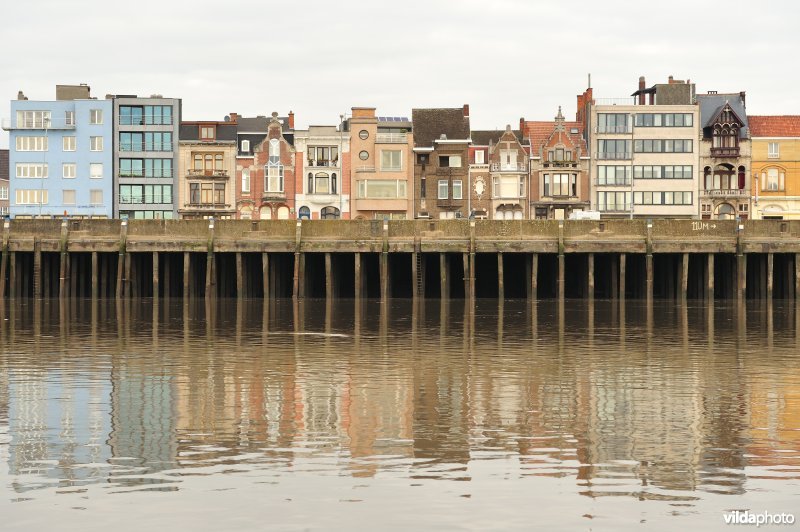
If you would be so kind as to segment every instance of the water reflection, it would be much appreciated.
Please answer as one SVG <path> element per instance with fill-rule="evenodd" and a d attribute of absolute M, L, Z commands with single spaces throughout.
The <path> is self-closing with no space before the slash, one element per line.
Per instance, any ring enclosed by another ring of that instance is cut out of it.
<path fill-rule="evenodd" d="M 745 494 L 750 479 L 769 480 L 778 493 L 784 481 L 800 479 L 800 357 L 800 313 L 794 303 L 750 302 L 746 305 L 681 301 L 673 304 L 607 300 L 552 302 L 479 301 L 472 307 L 459 300 L 431 301 L 220 301 L 163 299 L 143 302 L 35 301 L 0 308 L 0 479 L 28 497 L 44 486 L 71 490 L 102 481 L 118 489 L 175 490 L 192 476 L 257 471 L 281 477 L 307 472 L 367 479 L 387 474 L 413 483 L 428 479 L 480 482 L 475 472 L 493 471 L 508 482 L 524 482 L 528 477 L 571 479 L 575 493 L 593 497 L 618 496 L 687 502 L 712 494 Z"/>

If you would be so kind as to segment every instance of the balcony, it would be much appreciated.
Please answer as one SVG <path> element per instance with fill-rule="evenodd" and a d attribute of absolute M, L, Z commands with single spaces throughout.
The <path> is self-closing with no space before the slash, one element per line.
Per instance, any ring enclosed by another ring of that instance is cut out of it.
<path fill-rule="evenodd" d="M 563 161 L 548 161 L 544 162 L 544 168 L 573 168 L 577 167 L 577 163 L 575 161 L 565 160 Z"/>
<path fill-rule="evenodd" d="M 67 120 L 66 118 L 56 119 L 49 119 L 45 121 L 39 120 L 26 120 L 21 124 L 17 124 L 17 119 L 7 118 L 2 118 L 2 129 L 7 131 L 18 130 L 75 130 L 75 125 L 74 120 Z"/>
<path fill-rule="evenodd" d="M 739 147 L 711 147 L 711 156 L 720 158 L 725 157 L 739 157 L 740 153 Z"/>
<path fill-rule="evenodd" d="M 597 159 L 602 160 L 631 160 L 632 156 L 631 152 L 598 152 Z"/>
<path fill-rule="evenodd" d="M 527 172 L 527 165 L 523 163 L 514 164 L 498 163 L 491 163 L 491 171 L 496 172 L 496 171 L 517 172 Z"/>
<path fill-rule="evenodd" d="M 273 191 L 265 190 L 262 194 L 262 201 L 286 201 L 286 195 L 284 191 Z"/>
<path fill-rule="evenodd" d="M 147 144 L 143 142 L 136 142 L 132 143 L 119 143 L 119 152 L 172 152 L 172 143 L 161 143 Z"/>
<path fill-rule="evenodd" d="M 199 178 L 222 179 L 228 179 L 229 175 L 228 171 L 224 169 L 216 170 L 192 169 L 188 169 L 186 176 L 188 178 Z"/>
<path fill-rule="evenodd" d="M 745 189 L 706 189 L 702 191 L 701 195 L 707 197 L 730 198 L 734 198 L 749 197 L 749 190 Z"/>
<path fill-rule="evenodd" d="M 338 160 L 307 160 L 307 166 L 314 168 L 314 167 L 319 168 L 330 168 L 339 166 Z"/>
<path fill-rule="evenodd" d="M 407 144 L 408 140 L 408 133 L 377 133 L 375 139 L 375 143 L 392 143 Z"/>
<path fill-rule="evenodd" d="M 368 173 L 372 173 L 376 172 L 376 167 L 374 166 L 369 166 L 364 165 L 356 167 L 355 171 L 358 173 L 362 173 L 366 172 Z"/>
<path fill-rule="evenodd" d="M 232 208 L 230 204 L 218 203 L 191 202 L 190 202 L 182 204 L 184 209 L 200 210 L 206 211 L 223 210 L 229 210 Z"/>

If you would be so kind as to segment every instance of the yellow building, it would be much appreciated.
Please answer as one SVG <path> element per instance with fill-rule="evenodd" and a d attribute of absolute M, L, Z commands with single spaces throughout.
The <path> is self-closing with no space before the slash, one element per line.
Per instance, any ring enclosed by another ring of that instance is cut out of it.
<path fill-rule="evenodd" d="M 752 144 L 752 157 L 751 166 L 753 174 L 752 187 L 753 206 L 752 211 L 753 219 L 800 219 L 800 116 L 787 116 L 749 116 Z"/>

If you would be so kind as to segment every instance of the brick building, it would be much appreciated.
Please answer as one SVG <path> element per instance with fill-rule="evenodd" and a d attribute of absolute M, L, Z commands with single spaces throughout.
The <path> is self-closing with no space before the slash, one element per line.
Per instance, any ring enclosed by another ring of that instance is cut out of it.
<path fill-rule="evenodd" d="M 4 217 L 9 214 L 9 150 L 5 149 L 0 151 L 0 216 Z"/>
<path fill-rule="evenodd" d="M 278 117 L 278 112 L 273 112 L 267 126 L 267 136 L 253 147 L 253 161 L 250 174 L 250 184 L 253 203 L 253 219 L 288 219 L 297 217 L 295 200 L 300 178 L 296 169 L 303 168 L 302 153 L 298 153 L 294 147 L 294 130 L 288 128 L 284 133 L 284 125 Z M 293 118 L 285 125 L 293 126 Z"/>

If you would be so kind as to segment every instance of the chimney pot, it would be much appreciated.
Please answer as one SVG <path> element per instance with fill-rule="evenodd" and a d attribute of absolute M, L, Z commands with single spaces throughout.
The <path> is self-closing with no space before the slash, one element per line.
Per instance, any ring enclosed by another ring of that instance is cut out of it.
<path fill-rule="evenodd" d="M 288 126 L 290 130 L 294 130 L 294 115 L 293 111 L 290 110 L 288 114 Z"/>
<path fill-rule="evenodd" d="M 463 116 L 465 117 L 469 117 L 469 104 L 464 104 L 463 107 Z"/>

